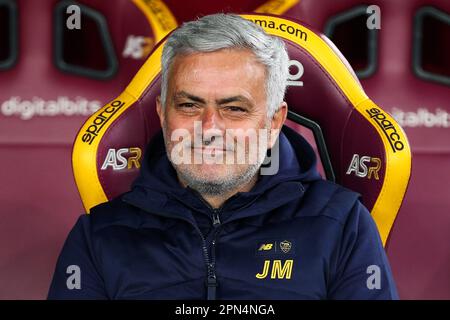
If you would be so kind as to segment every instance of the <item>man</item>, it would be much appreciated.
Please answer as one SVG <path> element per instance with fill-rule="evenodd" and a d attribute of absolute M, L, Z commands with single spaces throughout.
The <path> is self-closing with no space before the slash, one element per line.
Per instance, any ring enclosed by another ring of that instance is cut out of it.
<path fill-rule="evenodd" d="M 288 71 L 288 56 L 282 41 L 265 33 L 260 27 L 235 15 L 216 14 L 185 24 L 169 37 L 162 53 L 162 86 L 157 108 L 163 132 L 149 144 L 139 177 L 134 183 L 131 191 L 117 198 L 93 208 L 90 215 L 82 215 L 68 237 L 58 261 L 48 298 L 142 299 L 396 299 L 397 295 L 388 262 L 375 225 L 369 213 L 358 200 L 358 194 L 321 179 L 315 168 L 315 157 L 312 148 L 298 133 L 284 127 L 288 105 L 283 101 Z"/>

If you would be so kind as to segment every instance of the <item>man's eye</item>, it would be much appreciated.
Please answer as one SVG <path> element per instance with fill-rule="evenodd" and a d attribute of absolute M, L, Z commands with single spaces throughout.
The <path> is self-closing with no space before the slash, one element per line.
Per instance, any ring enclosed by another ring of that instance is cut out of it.
<path fill-rule="evenodd" d="M 243 108 L 235 106 L 230 106 L 226 107 L 227 110 L 233 112 L 239 113 L 240 112 L 245 112 L 247 111 Z"/>
<path fill-rule="evenodd" d="M 194 108 L 195 106 L 195 104 L 193 103 L 182 103 L 178 105 L 180 108 L 191 109 L 189 108 Z"/>

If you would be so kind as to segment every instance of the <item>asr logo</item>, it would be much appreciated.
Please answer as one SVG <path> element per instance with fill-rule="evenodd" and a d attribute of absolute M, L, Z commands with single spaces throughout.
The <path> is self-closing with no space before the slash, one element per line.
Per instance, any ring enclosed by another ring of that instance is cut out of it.
<path fill-rule="evenodd" d="M 261 272 L 256 274 L 256 279 L 266 279 L 270 272 L 270 279 L 291 279 L 293 264 L 293 260 L 285 260 L 283 264 L 281 260 L 265 260 L 264 263 L 263 268 Z M 270 265 L 272 261 L 272 266 Z"/>
<path fill-rule="evenodd" d="M 363 156 L 357 155 L 359 154 L 354 154 L 352 158 L 351 162 L 346 172 L 347 175 L 354 173 L 357 177 L 371 179 L 373 175 L 375 180 L 379 180 L 379 171 L 381 168 L 381 159 L 376 157 Z"/>
<path fill-rule="evenodd" d="M 105 170 L 111 167 L 115 170 L 131 169 L 134 165 L 138 170 L 140 167 L 140 160 L 142 153 L 141 149 L 137 147 L 133 147 L 131 148 L 122 148 L 117 150 L 115 149 L 109 149 L 105 159 L 101 168 L 101 170 Z"/>

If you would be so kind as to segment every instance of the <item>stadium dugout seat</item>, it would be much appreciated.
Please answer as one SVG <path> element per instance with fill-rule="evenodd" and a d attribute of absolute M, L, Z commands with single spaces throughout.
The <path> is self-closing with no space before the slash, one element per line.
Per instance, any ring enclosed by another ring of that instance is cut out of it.
<path fill-rule="evenodd" d="M 181 22 L 192 19 L 199 15 L 220 11 L 256 11 L 296 15 L 299 0 L 223 0 L 219 1 L 99 0 L 62 1 L 58 0 L 0 0 L 0 158 L 1 174 L 0 201 L 2 205 L 0 231 L 0 299 L 40 299 L 45 298 L 58 254 L 69 231 L 83 210 L 73 179 L 70 162 L 72 144 L 77 131 L 84 121 L 112 97 L 122 92 L 158 41 Z M 77 11 L 71 5 L 78 5 L 81 15 L 81 29 L 71 29 L 67 28 L 70 17 Z"/>
<path fill-rule="evenodd" d="M 289 115 L 290 125 L 299 124 L 311 129 L 314 133 L 326 177 L 360 193 L 364 204 L 368 207 L 378 226 L 382 240 L 386 242 L 407 188 L 410 175 L 411 161 L 408 141 L 401 128 L 392 117 L 368 98 L 346 60 L 326 37 L 296 20 L 261 14 L 247 14 L 243 16 L 257 23 L 269 33 L 278 36 L 284 40 L 288 48 L 290 59 L 289 85 L 286 97 L 290 110 Z M 160 92 L 160 59 L 163 43 L 159 44 L 124 91 L 87 120 L 80 130 L 74 144 L 72 159 L 75 180 L 86 211 L 98 204 L 112 199 L 129 190 L 138 173 L 146 146 L 151 139 L 161 128 L 156 114 L 155 101 Z"/>
<path fill-rule="evenodd" d="M 367 10 L 367 3 L 359 0 L 320 0 L 320 7 L 315 0 L 303 0 L 300 4 L 299 18 L 325 33 L 344 54 L 357 73 L 366 92 L 371 97 L 396 119 L 404 129 L 410 141 L 414 163 L 412 168 L 411 183 L 393 229 L 387 249 L 401 299 L 450 299 L 450 281 L 447 281 L 450 268 L 450 102 L 450 2 L 446 0 L 409 0 L 399 1 L 377 0 L 370 1 L 370 5 L 376 5 L 380 8 L 381 28 L 370 30 L 366 27 L 366 20 L 374 13 L 373 9 Z"/>

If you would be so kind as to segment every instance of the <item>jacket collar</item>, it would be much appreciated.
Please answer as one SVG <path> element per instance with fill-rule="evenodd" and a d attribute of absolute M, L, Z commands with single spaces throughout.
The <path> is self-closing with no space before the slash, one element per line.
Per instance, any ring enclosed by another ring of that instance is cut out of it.
<path fill-rule="evenodd" d="M 297 133 L 291 129 L 284 127 L 279 137 L 279 170 L 277 174 L 260 176 L 255 186 L 249 192 L 239 193 L 228 199 L 220 209 L 222 223 L 227 223 L 235 220 L 253 216 L 261 215 L 279 207 L 291 201 L 302 197 L 305 190 L 304 184 L 321 178 L 315 167 L 316 161 L 314 152 L 309 144 Z M 122 196 L 122 200 L 147 212 L 161 216 L 181 219 L 196 224 L 194 215 L 199 214 L 210 216 L 212 211 L 197 193 L 188 187 L 184 189 L 178 182 L 176 172 L 166 155 L 162 133 L 159 133 L 148 145 L 139 177 L 134 181 L 131 191 Z"/>

